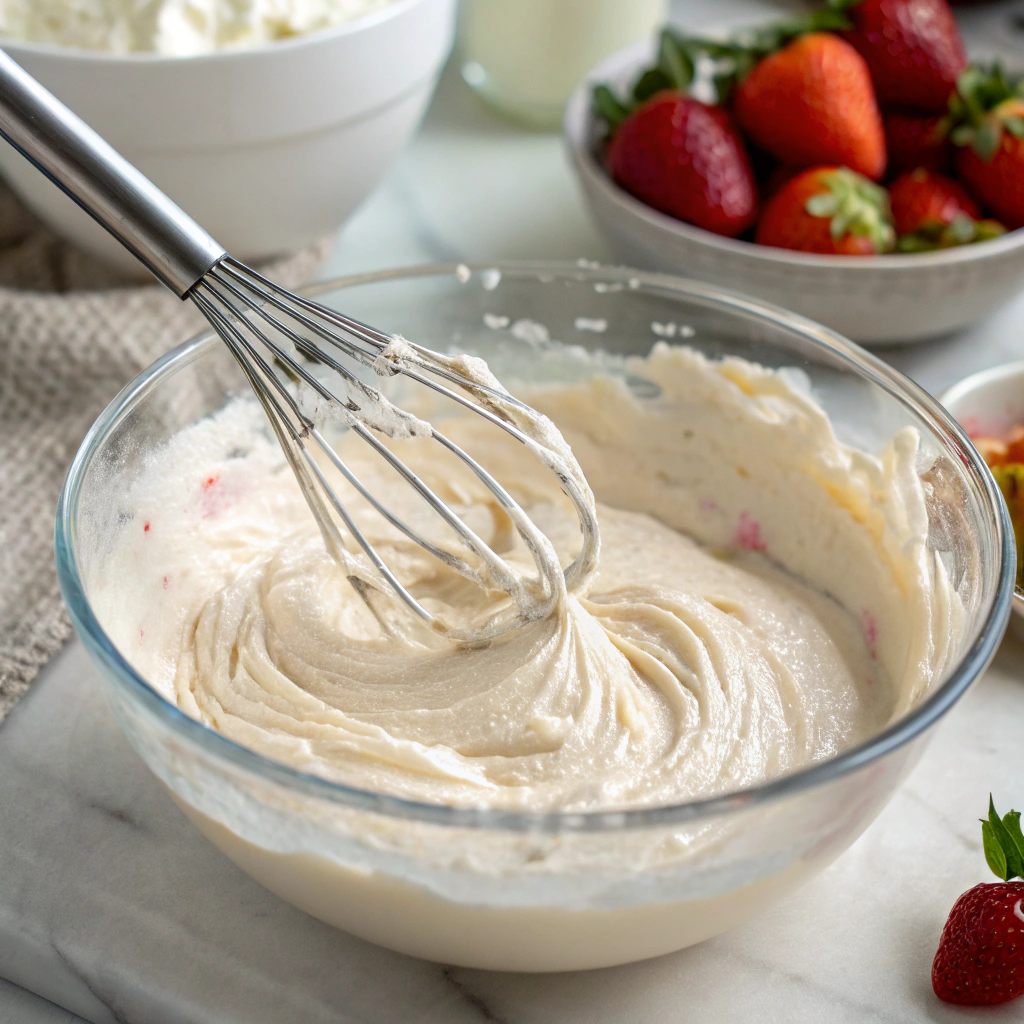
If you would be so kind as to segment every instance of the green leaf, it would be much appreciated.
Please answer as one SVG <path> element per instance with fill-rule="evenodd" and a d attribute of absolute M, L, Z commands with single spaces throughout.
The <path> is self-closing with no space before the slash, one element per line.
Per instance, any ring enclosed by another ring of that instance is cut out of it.
<path fill-rule="evenodd" d="M 1005 854 L 990 823 L 982 819 L 983 848 L 987 864 L 995 875 L 1001 879 L 1008 880 L 1010 876 L 1007 872 L 1007 863 Z"/>
<path fill-rule="evenodd" d="M 836 194 L 830 191 L 813 195 L 805 203 L 805 211 L 815 217 L 834 217 L 840 209 L 840 201 Z"/>
<path fill-rule="evenodd" d="M 729 102 L 736 84 L 736 75 L 730 72 L 714 75 L 712 80 L 715 91 L 716 103 L 721 106 L 726 106 Z"/>
<path fill-rule="evenodd" d="M 1017 853 L 1018 863 L 1024 868 L 1024 834 L 1022 834 L 1020 822 L 1022 813 L 1012 810 L 1002 817 L 1002 823 L 1007 834 L 1013 843 Z M 1024 870 L 1017 873 L 1024 878 Z"/>
<path fill-rule="evenodd" d="M 1006 874 L 1001 876 L 1006 880 L 1013 877 L 1024 877 L 1024 851 L 1017 847 L 1017 843 L 1004 822 L 997 813 L 994 807 L 994 803 L 990 793 L 990 805 L 988 817 L 988 822 L 1005 857 Z M 1019 831 L 1019 814 L 1017 819 L 1014 823 Z"/>
<path fill-rule="evenodd" d="M 670 30 L 662 30 L 659 43 L 658 65 L 661 70 L 680 91 L 686 91 L 692 82 L 694 73 L 694 62 Z"/>
<path fill-rule="evenodd" d="M 1003 127 L 1007 130 L 1014 136 L 1019 139 L 1024 137 L 1024 117 L 1014 115 L 1003 119 Z"/>
<path fill-rule="evenodd" d="M 1000 236 L 1006 234 L 1006 227 L 997 221 L 988 219 L 977 222 L 976 227 L 976 237 L 975 241 L 986 241 Z"/>
<path fill-rule="evenodd" d="M 974 240 L 976 233 L 975 221 L 965 213 L 958 213 L 947 227 L 947 236 L 950 244 L 957 245 L 967 244 Z"/>
<path fill-rule="evenodd" d="M 976 154 L 983 160 L 987 162 L 991 161 L 997 150 L 1002 138 L 1002 125 L 992 117 L 986 117 L 975 130 L 971 144 Z"/>
<path fill-rule="evenodd" d="M 595 110 L 608 124 L 613 133 L 631 112 L 615 95 L 606 85 L 599 85 L 594 88 L 592 102 Z"/>
<path fill-rule="evenodd" d="M 841 31 L 853 29 L 853 24 L 843 11 L 843 8 L 837 8 L 829 6 L 811 14 L 808 19 L 809 31 Z"/>
<path fill-rule="evenodd" d="M 960 124 L 950 132 L 950 138 L 953 143 L 958 146 L 966 146 L 971 144 L 974 138 L 975 132 L 974 127 L 968 124 Z"/>
<path fill-rule="evenodd" d="M 659 92 L 674 88 L 674 83 L 660 67 L 649 69 L 642 74 L 635 84 L 632 93 L 635 103 L 642 103 Z"/>
<path fill-rule="evenodd" d="M 833 240 L 837 241 L 845 235 L 851 226 L 853 218 L 847 211 L 841 209 L 832 219 L 830 223 L 830 234 Z"/>
<path fill-rule="evenodd" d="M 1013 92 L 1000 61 L 995 61 L 992 66 L 990 78 L 986 90 L 986 97 L 994 105 L 1012 96 Z"/>
<path fill-rule="evenodd" d="M 975 65 L 969 65 L 959 74 L 956 85 L 956 94 L 969 104 L 979 89 L 984 76 L 982 69 Z"/>
<path fill-rule="evenodd" d="M 741 81 L 751 72 L 758 62 L 759 58 L 756 54 L 750 53 L 741 53 L 734 60 L 735 77 L 737 81 Z"/>
<path fill-rule="evenodd" d="M 935 250 L 936 245 L 932 242 L 915 233 L 910 233 L 899 237 L 896 248 L 898 252 L 905 253 L 917 253 Z"/>

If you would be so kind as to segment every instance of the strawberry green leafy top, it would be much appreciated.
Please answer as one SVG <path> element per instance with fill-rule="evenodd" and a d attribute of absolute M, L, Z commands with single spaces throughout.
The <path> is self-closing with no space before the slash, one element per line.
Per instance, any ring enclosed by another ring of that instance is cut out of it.
<path fill-rule="evenodd" d="M 1021 813 L 1013 809 L 1001 818 L 996 811 L 990 793 L 990 805 L 987 819 L 981 819 L 984 851 L 987 863 L 994 874 L 1004 881 L 1017 877 L 1024 878 L 1024 836 L 1020 825 Z"/>
<path fill-rule="evenodd" d="M 959 76 L 956 89 L 950 99 L 949 111 L 941 128 L 956 146 L 971 146 L 982 160 L 990 161 L 999 147 L 1004 129 L 1017 138 L 1024 138 L 1024 79 L 1009 79 L 998 60 L 988 67 L 970 65 Z"/>
<path fill-rule="evenodd" d="M 830 219 L 830 233 L 833 239 L 839 239 L 847 233 L 871 238 L 878 252 L 890 251 L 895 243 L 895 234 L 891 221 L 887 191 L 863 176 L 845 167 L 841 167 L 819 173 L 818 178 L 827 190 L 809 197 L 805 205 L 806 212 L 812 216 Z"/>

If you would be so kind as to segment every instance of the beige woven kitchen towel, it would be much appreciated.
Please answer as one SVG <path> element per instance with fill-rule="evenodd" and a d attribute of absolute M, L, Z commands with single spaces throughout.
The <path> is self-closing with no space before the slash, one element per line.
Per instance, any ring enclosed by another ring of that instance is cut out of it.
<path fill-rule="evenodd" d="M 71 628 L 56 581 L 52 544 L 55 506 L 65 473 L 89 426 L 118 390 L 154 359 L 204 326 L 199 312 L 157 285 L 127 287 L 106 269 L 53 236 L 0 183 L 0 722 L 4 719 L 40 669 L 69 636 Z M 327 254 L 326 242 L 266 269 L 277 280 L 291 287 L 311 278 Z"/>

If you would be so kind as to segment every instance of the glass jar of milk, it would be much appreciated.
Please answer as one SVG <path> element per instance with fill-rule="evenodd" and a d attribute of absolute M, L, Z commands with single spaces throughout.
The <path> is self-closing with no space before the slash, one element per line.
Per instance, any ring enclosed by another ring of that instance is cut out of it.
<path fill-rule="evenodd" d="M 459 37 L 463 78 L 491 105 L 536 127 L 552 128 L 559 126 L 565 102 L 580 79 L 600 61 L 622 47 L 651 35 L 665 18 L 665 0 L 462 0 Z"/>

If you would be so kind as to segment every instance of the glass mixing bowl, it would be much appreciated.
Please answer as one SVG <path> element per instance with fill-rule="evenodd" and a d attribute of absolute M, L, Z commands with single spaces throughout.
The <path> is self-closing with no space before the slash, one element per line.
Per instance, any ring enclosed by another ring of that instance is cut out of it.
<path fill-rule="evenodd" d="M 668 277 L 590 266 L 522 264 L 474 269 L 469 281 L 451 265 L 399 270 L 321 284 L 312 291 L 352 316 L 401 333 L 435 349 L 474 350 L 489 357 L 499 377 L 511 382 L 544 360 L 543 324 L 552 339 L 617 353 L 646 354 L 659 337 L 671 336 L 712 356 L 736 354 L 769 366 L 801 369 L 842 440 L 876 453 L 898 428 L 912 424 L 923 437 L 919 470 L 928 482 L 929 545 L 939 554 L 966 609 L 966 626 L 952 667 L 907 714 L 855 748 L 763 785 L 673 806 L 615 812 L 530 814 L 423 804 L 326 781 L 249 751 L 185 715 L 156 692 L 113 644 L 90 605 L 90 584 L 119 527 L 117 497 L 174 431 L 219 408 L 246 384 L 223 344 L 207 333 L 167 354 L 128 385 L 96 422 L 73 463 L 59 503 L 55 549 L 61 585 L 76 627 L 102 673 L 115 714 L 128 738 L 180 807 L 222 851 L 267 888 L 327 922 L 394 949 L 430 959 L 483 968 L 542 971 L 602 967 L 670 952 L 736 926 L 812 876 L 850 845 L 875 817 L 918 758 L 932 727 L 985 668 L 1001 637 L 1010 611 L 1015 566 L 1009 518 L 990 476 L 963 432 L 939 404 L 905 377 L 833 333 L 795 315 L 706 285 Z M 517 317 L 535 322 L 513 331 Z"/>

